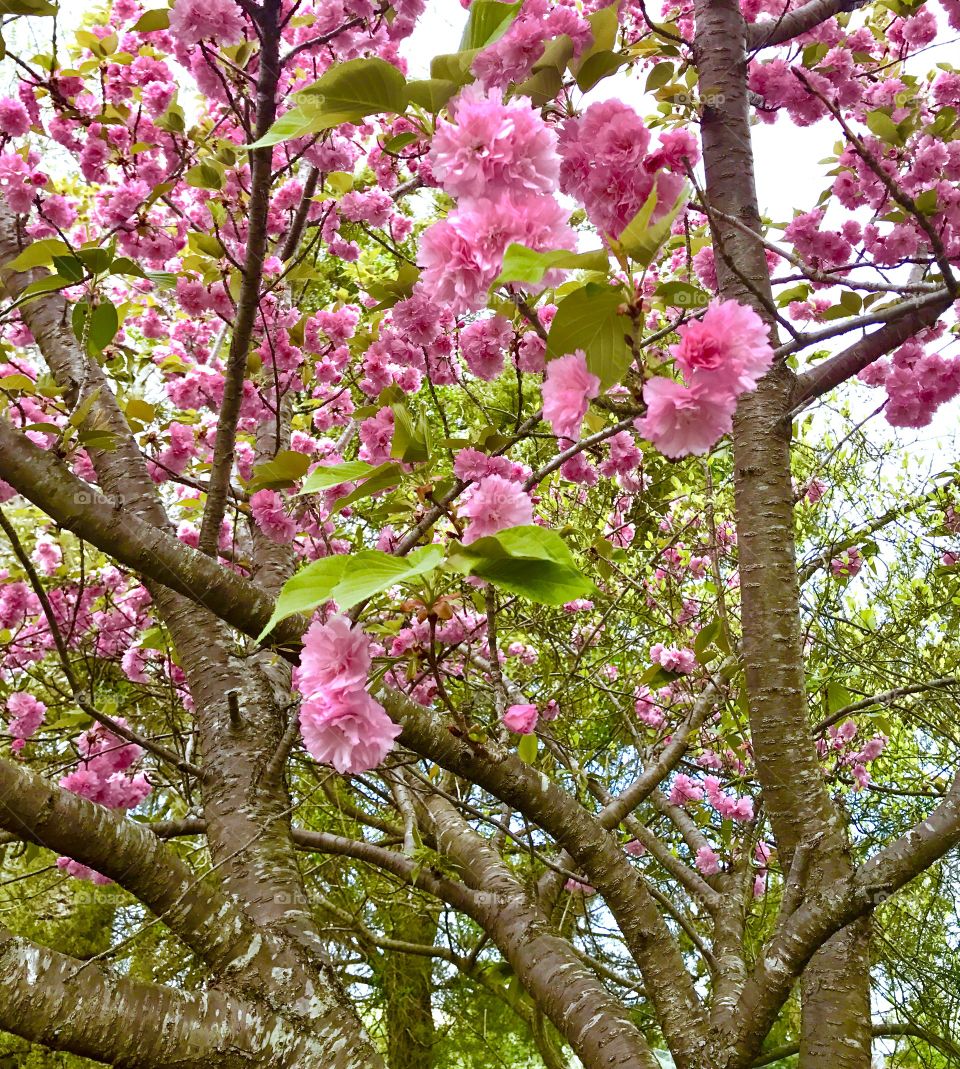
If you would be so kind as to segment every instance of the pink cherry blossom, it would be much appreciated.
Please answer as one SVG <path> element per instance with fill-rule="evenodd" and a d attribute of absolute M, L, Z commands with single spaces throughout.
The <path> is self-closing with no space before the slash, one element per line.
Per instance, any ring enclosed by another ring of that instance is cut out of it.
<path fill-rule="evenodd" d="M 670 803 L 679 806 L 684 806 L 692 802 L 700 801 L 703 796 L 703 789 L 690 777 L 680 772 L 674 779 L 669 796 Z"/>
<path fill-rule="evenodd" d="M 517 734 L 531 734 L 536 727 L 539 716 L 537 706 L 530 704 L 516 704 L 510 706 L 502 716 L 502 721 L 505 727 L 510 731 Z"/>
<path fill-rule="evenodd" d="M 736 396 L 755 388 L 757 381 L 769 368 L 774 358 L 767 327 L 753 309 L 734 301 L 712 301 L 702 317 L 685 325 L 678 330 L 679 344 L 671 346 L 671 353 L 691 388 L 703 394 L 707 393 L 716 398 L 728 395 Z"/>
<path fill-rule="evenodd" d="M 13 739 L 12 748 L 16 754 L 23 749 L 26 740 L 34 734 L 43 722 L 47 706 L 28 692 L 21 691 L 12 693 L 6 699 L 6 709 L 11 717 L 8 730 Z"/>
<path fill-rule="evenodd" d="M 210 38 L 218 45 L 232 45 L 242 40 L 244 35 L 244 22 L 240 8 L 234 0 L 177 0 L 170 11 L 170 31 L 182 45 L 189 47 L 198 43 L 201 39 Z"/>
<path fill-rule="evenodd" d="M 720 871 L 720 857 L 710 846 L 703 846 L 698 849 L 695 860 L 697 869 L 704 875 L 717 875 Z"/>
<path fill-rule="evenodd" d="M 693 454 L 703 454 L 709 451 L 721 437 L 731 431 L 735 400 L 730 394 L 717 399 L 706 396 L 670 379 L 658 376 L 648 380 L 643 387 L 643 398 L 647 408 L 646 414 L 635 421 L 636 429 L 670 459 Z"/>
<path fill-rule="evenodd" d="M 390 720 L 382 706 L 360 687 L 335 693 L 332 697 L 319 694 L 302 702 L 300 717 L 300 727 L 306 750 L 319 762 L 332 765 L 340 774 L 355 774 L 369 770 L 379 765 L 390 750 L 402 729 Z"/>
<path fill-rule="evenodd" d="M 337 615 L 324 623 L 314 622 L 303 636 L 304 644 L 295 680 L 298 688 L 308 699 L 321 692 L 343 691 L 365 686 L 371 663 L 369 641 L 361 629 L 351 627 L 350 620 Z"/>
<path fill-rule="evenodd" d="M 30 127 L 30 119 L 26 109 L 21 102 L 3 96 L 0 100 L 0 133 L 13 137 L 18 137 L 27 133 Z"/>
<path fill-rule="evenodd" d="M 504 351 L 513 336 L 513 331 L 509 321 L 498 315 L 493 317 L 477 319 L 464 328 L 460 336 L 461 354 L 471 373 L 481 379 L 489 381 L 497 377 L 503 369 Z"/>
<path fill-rule="evenodd" d="M 440 121 L 433 139 L 429 158 L 435 175 L 447 192 L 457 198 L 497 198 L 510 192 L 549 193 L 556 188 L 559 175 L 559 158 L 556 151 L 556 135 L 521 96 L 505 104 L 501 89 L 495 88 L 485 93 L 476 86 L 467 86 L 451 104 L 455 123 Z"/>
<path fill-rule="evenodd" d="M 480 309 L 486 302 L 488 289 L 500 272 L 504 252 L 509 244 L 517 243 L 536 250 L 572 249 L 575 245 L 575 235 L 568 225 L 568 213 L 551 197 L 511 192 L 496 200 L 481 198 L 463 203 L 458 209 L 427 229 L 422 236 L 419 251 L 422 286 L 431 299 L 457 313 Z M 549 274 L 543 284 L 551 284 Z"/>
<path fill-rule="evenodd" d="M 590 399 L 597 397 L 599 393 L 600 379 L 588 370 L 584 351 L 578 350 L 573 353 L 548 362 L 542 390 L 543 400 L 543 418 L 551 424 L 555 436 L 573 439 L 578 439 L 582 422 L 588 408 Z"/>
<path fill-rule="evenodd" d="M 254 493 L 250 499 L 250 509 L 258 528 L 272 541 L 282 544 L 291 542 L 296 532 L 296 522 L 284 510 L 282 497 L 276 491 L 264 489 Z"/>
<path fill-rule="evenodd" d="M 468 500 L 460 509 L 460 513 L 471 521 L 463 535 L 463 543 L 468 545 L 479 539 L 496 533 L 507 528 L 533 524 L 533 506 L 529 496 L 517 483 L 494 474 L 486 476 L 477 483 Z"/>

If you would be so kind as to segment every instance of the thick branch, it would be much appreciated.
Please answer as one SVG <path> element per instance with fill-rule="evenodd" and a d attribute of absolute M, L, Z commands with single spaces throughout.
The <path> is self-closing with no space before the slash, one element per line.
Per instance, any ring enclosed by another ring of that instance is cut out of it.
<path fill-rule="evenodd" d="M 787 11 L 776 19 L 762 21 L 749 26 L 747 32 L 747 49 L 751 51 L 787 42 L 807 32 L 840 13 L 854 10 L 862 5 L 866 0 L 809 0 L 809 2 L 791 11 Z M 787 8 L 786 1 L 783 8 Z"/>
<path fill-rule="evenodd" d="M 900 313 L 899 317 L 891 316 L 883 327 L 862 338 L 848 348 L 821 362 L 797 377 L 791 402 L 794 414 L 825 393 L 849 379 L 880 358 L 901 345 L 925 327 L 931 326 L 952 303 L 948 295 L 941 293 L 913 301 L 905 302 L 894 309 Z"/>
<path fill-rule="evenodd" d="M 195 995 L 114 975 L 97 965 L 72 958 L 0 929 L 1 1029 L 50 1048 L 104 1061 L 121 1069 L 208 1069 L 213 1065 L 225 1069 L 362 1069 L 364 1063 L 319 1037 L 300 1032 L 277 1016 L 215 990 Z"/>

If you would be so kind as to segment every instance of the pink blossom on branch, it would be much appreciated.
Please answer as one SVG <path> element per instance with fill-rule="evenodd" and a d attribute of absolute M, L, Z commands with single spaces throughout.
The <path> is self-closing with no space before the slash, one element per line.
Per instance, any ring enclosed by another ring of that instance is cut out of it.
<path fill-rule="evenodd" d="M 335 617 L 325 623 L 314 622 L 304 636 L 304 646 L 299 667 L 295 670 L 294 683 L 303 695 L 299 717 L 300 730 L 307 751 L 318 761 L 331 765 L 342 774 L 354 774 L 372 769 L 381 763 L 402 729 L 390 720 L 383 708 L 365 689 L 370 665 L 369 643 L 360 628 L 352 628 L 347 618 Z"/>
<path fill-rule="evenodd" d="M 457 198 L 496 198 L 512 192 L 549 193 L 555 190 L 559 176 L 559 158 L 556 151 L 556 134 L 522 97 L 504 103 L 501 89 L 492 89 L 485 94 L 477 86 L 469 86 L 450 105 L 455 122 L 439 121 L 429 156 L 434 173 L 446 192 Z"/>
<path fill-rule="evenodd" d="M 560 437 L 575 439 L 579 437 L 581 425 L 588 408 L 590 399 L 597 397 L 599 393 L 600 379 L 588 370 L 585 355 L 581 349 L 575 352 L 548 362 L 542 390 L 544 419 L 551 424 L 554 434 Z"/>
<path fill-rule="evenodd" d="M 510 731 L 517 734 L 529 734 L 535 730 L 539 718 L 537 706 L 530 704 L 516 704 L 510 706 L 503 715 L 502 720 L 505 727 Z"/>
<path fill-rule="evenodd" d="M 170 31 L 180 44 L 189 47 L 206 38 L 211 39 L 218 45 L 233 45 L 242 40 L 244 35 L 244 22 L 240 8 L 234 0 L 176 0 L 170 14 Z"/>
<path fill-rule="evenodd" d="M 464 534 L 462 542 L 466 545 L 510 527 L 533 524 L 533 506 L 529 496 L 516 482 L 495 474 L 486 476 L 477 483 L 466 503 L 460 507 L 460 514 L 471 520 Z"/>

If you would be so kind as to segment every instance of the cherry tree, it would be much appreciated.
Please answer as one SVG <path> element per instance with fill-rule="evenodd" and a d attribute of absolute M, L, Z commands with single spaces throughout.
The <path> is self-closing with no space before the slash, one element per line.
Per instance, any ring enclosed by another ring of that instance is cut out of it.
<path fill-rule="evenodd" d="M 917 947 L 950 938 L 949 854 L 960 842 L 954 663 L 960 506 L 957 469 L 901 472 L 893 428 L 924 429 L 960 391 L 953 347 L 960 253 L 960 73 L 927 55 L 960 26 L 957 1 L 755 0 L 468 2 L 460 50 L 433 57 L 426 79 L 410 73 L 410 40 L 431 41 L 424 0 L 176 0 L 169 8 L 115 0 L 70 30 L 50 0 L 6 0 L 8 95 L 0 99 L 0 693 L 11 743 L 0 763 L 0 807 L 12 918 L 0 937 L 0 1029 L 49 1049 L 120 1066 L 411 1067 L 486 1063 L 442 1044 L 440 1022 L 467 1019 L 472 998 L 497 1007 L 544 1066 L 741 1069 L 799 1055 L 803 1069 L 868 1069 L 874 1037 L 952 1065 L 956 1007 L 926 1020 L 888 1013 L 908 965 L 880 949 L 917 902 L 929 921 L 906 926 Z M 761 215 L 753 172 L 757 124 L 825 130 L 824 186 L 782 221 Z M 101 949 L 79 954 L 29 925 L 31 897 L 59 895 L 103 924 Z"/>

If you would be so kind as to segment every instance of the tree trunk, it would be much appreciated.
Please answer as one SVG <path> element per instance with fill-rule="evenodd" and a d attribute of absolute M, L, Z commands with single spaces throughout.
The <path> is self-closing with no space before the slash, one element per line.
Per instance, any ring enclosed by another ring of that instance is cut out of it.
<path fill-rule="evenodd" d="M 843 819 L 826 789 L 808 720 L 794 534 L 790 411 L 796 376 L 780 362 L 752 393 L 740 398 L 734 428 L 735 483 L 742 600 L 743 644 L 752 738 L 765 806 L 771 820 L 784 872 L 788 871 L 799 845 L 809 852 L 808 889 L 852 872 Z M 702 137 L 708 205 L 758 234 L 761 228 L 755 185 L 748 110 L 745 24 L 736 0 L 697 0 L 696 54 L 703 105 Z M 801 1069 L 870 1069 L 869 957 L 868 926 L 856 925 L 825 945 L 808 966 L 803 980 Z M 716 214 L 711 215 L 720 296 L 752 305 L 773 329 L 772 292 L 762 243 Z"/>
<path fill-rule="evenodd" d="M 390 1069 L 432 1069 L 435 1063 L 435 1032 L 432 1001 L 432 979 L 433 959 L 426 956 L 389 952 L 383 956 L 383 977 L 386 1011 L 388 1064 Z M 424 945 L 433 945 L 437 929 L 437 914 L 421 899 L 413 899 L 398 892 L 396 900 L 383 910 L 387 930 L 393 939 Z"/>

